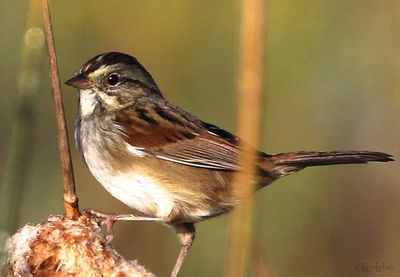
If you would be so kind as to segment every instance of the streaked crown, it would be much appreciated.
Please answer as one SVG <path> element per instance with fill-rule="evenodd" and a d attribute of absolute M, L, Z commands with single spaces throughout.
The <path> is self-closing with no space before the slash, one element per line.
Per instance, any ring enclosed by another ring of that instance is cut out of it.
<path fill-rule="evenodd" d="M 159 90 L 154 80 L 150 74 L 137 60 L 137 59 L 127 54 L 119 52 L 108 52 L 98 55 L 86 62 L 80 70 L 74 74 L 74 77 L 64 83 L 68 85 L 81 89 L 86 89 L 93 86 L 101 88 L 103 90 L 107 90 L 108 86 L 115 87 L 125 84 L 129 82 L 134 83 L 139 83 L 159 93 Z"/>

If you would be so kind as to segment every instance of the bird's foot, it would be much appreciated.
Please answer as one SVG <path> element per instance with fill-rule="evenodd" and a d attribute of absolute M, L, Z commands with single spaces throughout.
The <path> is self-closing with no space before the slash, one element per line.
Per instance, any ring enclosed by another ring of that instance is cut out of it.
<path fill-rule="evenodd" d="M 118 215 L 117 214 L 100 212 L 93 209 L 87 209 L 83 211 L 83 214 L 92 218 L 102 226 L 105 226 L 106 230 L 106 237 L 105 235 L 106 240 L 105 245 L 109 245 L 113 239 L 114 235 L 113 234 L 113 227 L 116 221 L 118 221 L 117 217 Z"/>
<path fill-rule="evenodd" d="M 107 241 L 106 244 L 112 243 L 113 235 L 113 227 L 116 221 L 132 221 L 155 222 L 163 222 L 167 221 L 163 218 L 160 218 L 143 216 L 139 216 L 132 214 L 124 214 L 106 213 L 100 212 L 93 209 L 87 209 L 83 211 L 83 214 L 95 219 L 101 226 L 105 226 L 107 234 L 106 237 Z"/>

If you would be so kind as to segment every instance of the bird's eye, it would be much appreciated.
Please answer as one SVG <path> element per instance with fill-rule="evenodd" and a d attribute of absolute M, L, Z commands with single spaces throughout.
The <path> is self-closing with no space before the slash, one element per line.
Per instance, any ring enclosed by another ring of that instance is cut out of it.
<path fill-rule="evenodd" d="M 116 74 L 112 74 L 108 76 L 107 79 L 107 83 L 112 86 L 116 85 L 117 83 L 118 85 L 119 80 L 119 76 Z"/>

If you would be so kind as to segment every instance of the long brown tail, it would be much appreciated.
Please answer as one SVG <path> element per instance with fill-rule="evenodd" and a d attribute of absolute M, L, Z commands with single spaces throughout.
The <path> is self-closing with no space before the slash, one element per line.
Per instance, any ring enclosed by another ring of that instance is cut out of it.
<path fill-rule="evenodd" d="M 267 158 L 266 165 L 270 174 L 271 174 L 273 178 L 279 178 L 298 171 L 306 167 L 313 166 L 333 165 L 342 164 L 361 164 L 371 162 L 384 162 L 393 161 L 393 156 L 385 153 L 365 151 L 329 151 L 327 152 L 294 152 L 277 154 Z"/>

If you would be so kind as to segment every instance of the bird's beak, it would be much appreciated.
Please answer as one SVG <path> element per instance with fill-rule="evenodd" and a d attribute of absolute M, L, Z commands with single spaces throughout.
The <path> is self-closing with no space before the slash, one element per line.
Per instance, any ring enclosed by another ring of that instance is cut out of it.
<path fill-rule="evenodd" d="M 65 82 L 66 85 L 74 87 L 80 89 L 89 89 L 93 84 L 90 80 L 86 75 L 82 73 L 77 73 L 79 74 L 76 74 L 70 79 Z"/>

